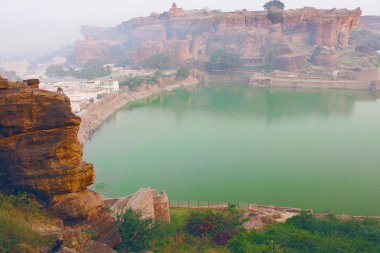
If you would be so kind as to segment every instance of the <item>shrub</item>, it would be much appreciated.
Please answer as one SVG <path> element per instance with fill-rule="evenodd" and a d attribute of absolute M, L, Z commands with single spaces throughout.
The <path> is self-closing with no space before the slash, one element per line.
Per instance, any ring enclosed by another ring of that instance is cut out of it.
<path fill-rule="evenodd" d="M 178 69 L 176 75 L 177 78 L 180 79 L 184 79 L 188 78 L 188 77 L 190 73 L 189 69 L 185 67 L 181 67 L 183 68 Z"/>
<path fill-rule="evenodd" d="M 159 222 L 155 222 L 154 220 L 150 218 L 142 219 L 142 214 L 139 212 L 135 212 L 128 208 L 124 214 L 125 215 L 119 215 L 116 219 L 116 224 L 118 228 L 122 241 L 116 248 L 122 252 L 135 252 L 147 249 L 155 250 L 160 249 L 166 244 L 168 235 L 168 231 L 167 224 Z"/>
<path fill-rule="evenodd" d="M 218 49 L 211 54 L 209 62 L 207 64 L 207 69 L 210 71 L 219 70 L 228 71 L 237 69 L 241 67 L 243 63 L 242 59 L 241 59 L 240 55 L 236 54 L 237 53 L 230 52 L 224 49 Z"/>
<path fill-rule="evenodd" d="M 121 86 L 128 86 L 129 88 L 133 88 L 139 86 L 143 84 L 148 84 L 153 85 L 157 83 L 156 78 L 156 76 L 136 76 L 138 77 L 131 78 L 124 81 L 122 81 L 118 84 Z"/>
<path fill-rule="evenodd" d="M 259 233 L 255 231 L 243 232 L 231 240 L 228 246 L 232 253 L 249 252 L 271 252 L 273 251 L 260 251 L 259 248 L 274 250 L 273 252 L 315 252 L 321 253 L 326 252 L 380 252 L 380 226 L 378 222 L 366 220 L 363 222 L 352 220 L 346 221 L 338 220 L 335 216 L 331 215 L 325 219 L 317 219 L 311 213 L 303 212 L 300 216 L 296 216 L 290 219 L 284 224 L 269 225 L 264 233 Z"/>
<path fill-rule="evenodd" d="M 232 237 L 237 234 L 240 228 L 241 222 L 237 219 L 229 215 L 223 214 L 225 213 L 210 211 L 203 212 L 194 212 L 190 215 L 186 225 L 186 231 L 193 236 L 210 238 L 210 239 L 214 244 L 223 246 L 227 244 Z"/>

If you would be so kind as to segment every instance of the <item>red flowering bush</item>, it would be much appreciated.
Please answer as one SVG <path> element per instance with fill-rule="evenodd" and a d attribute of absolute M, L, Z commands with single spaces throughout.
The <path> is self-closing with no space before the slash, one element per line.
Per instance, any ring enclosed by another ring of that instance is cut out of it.
<path fill-rule="evenodd" d="M 203 212 L 193 212 L 190 216 L 187 222 L 186 227 L 186 231 L 190 234 L 194 236 L 202 237 L 206 237 L 210 239 L 215 245 L 225 246 L 231 238 L 239 232 L 241 227 L 241 222 L 237 218 L 230 214 L 225 214 L 225 213 L 210 211 Z"/>

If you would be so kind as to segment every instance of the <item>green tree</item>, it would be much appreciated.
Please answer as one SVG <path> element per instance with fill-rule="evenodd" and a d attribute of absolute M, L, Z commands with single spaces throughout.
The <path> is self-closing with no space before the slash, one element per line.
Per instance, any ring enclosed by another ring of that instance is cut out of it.
<path fill-rule="evenodd" d="M 268 2 L 263 6 L 266 11 L 267 9 L 267 16 L 269 20 L 270 20 L 272 24 L 277 24 L 282 22 L 283 20 L 283 11 L 285 8 L 285 4 L 278 0 L 273 0 Z"/>
<path fill-rule="evenodd" d="M 263 5 L 264 9 L 268 11 L 269 10 L 275 10 L 273 9 L 284 10 L 285 8 L 285 4 L 278 0 L 274 0 L 267 2 L 264 6 Z"/>
<path fill-rule="evenodd" d="M 243 63 L 242 59 L 241 58 L 238 54 L 228 51 L 224 49 L 218 49 L 211 54 L 209 61 L 207 64 L 207 69 L 211 71 L 218 70 L 229 71 L 237 69 L 241 67 Z"/>
<path fill-rule="evenodd" d="M 265 65 L 266 70 L 270 72 L 273 71 L 274 67 L 274 64 L 276 60 L 276 57 L 274 52 L 271 48 L 267 54 L 266 59 L 266 67 Z"/>
<path fill-rule="evenodd" d="M 189 69 L 186 67 L 181 67 L 181 68 L 177 70 L 176 77 L 179 79 L 184 79 L 188 78 L 188 77 L 190 73 Z"/>
<path fill-rule="evenodd" d="M 84 65 L 83 69 L 80 70 L 75 73 L 75 77 L 79 78 L 94 79 L 94 78 L 107 76 L 111 74 L 111 70 L 109 67 L 105 68 L 102 62 L 96 59 L 93 59 L 84 64 Z"/>
<path fill-rule="evenodd" d="M 143 65 L 144 68 L 151 69 L 169 69 L 173 67 L 174 66 L 174 62 L 168 55 L 162 54 L 158 54 L 151 56 L 144 60 Z"/>
<path fill-rule="evenodd" d="M 313 51 L 310 57 L 310 61 L 313 63 L 315 62 L 317 55 L 318 57 L 321 53 L 322 49 L 320 45 L 318 45 Z"/>

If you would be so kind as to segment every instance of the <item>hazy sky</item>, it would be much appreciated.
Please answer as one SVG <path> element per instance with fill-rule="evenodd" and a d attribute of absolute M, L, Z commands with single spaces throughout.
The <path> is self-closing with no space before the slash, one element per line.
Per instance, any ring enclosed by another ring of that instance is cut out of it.
<path fill-rule="evenodd" d="M 53 50 L 64 44 L 71 43 L 82 37 L 79 32 L 81 25 L 113 26 L 133 17 L 148 15 L 152 12 L 161 12 L 166 11 L 174 0 L 1 0 L 0 29 L 1 33 L 0 42 L 0 55 L 9 54 L 17 54 L 45 52 Z M 319 8 L 346 8 L 353 9 L 361 7 L 365 15 L 380 15 L 380 0 L 283 0 L 287 9 L 300 8 L 306 6 L 311 6 Z M 263 4 L 269 0 L 177 0 L 177 5 L 186 9 L 200 9 L 207 6 L 211 9 L 219 9 L 225 11 L 241 10 L 245 8 L 249 10 L 262 10 Z"/>

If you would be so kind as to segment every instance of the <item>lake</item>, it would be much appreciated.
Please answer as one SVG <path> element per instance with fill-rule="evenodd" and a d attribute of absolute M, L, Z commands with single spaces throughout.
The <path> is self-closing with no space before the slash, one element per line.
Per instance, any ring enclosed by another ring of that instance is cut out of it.
<path fill-rule="evenodd" d="M 380 94 L 368 91 L 289 89 L 263 89 L 237 84 L 211 84 L 159 95 L 127 105 L 111 116 L 84 146 L 84 159 L 95 164 L 96 180 L 92 188 L 107 197 L 125 196 L 147 186 L 166 190 L 171 200 L 222 201 L 266 204 L 313 209 L 319 212 L 330 211 L 337 213 L 365 215 L 380 215 Z"/>

